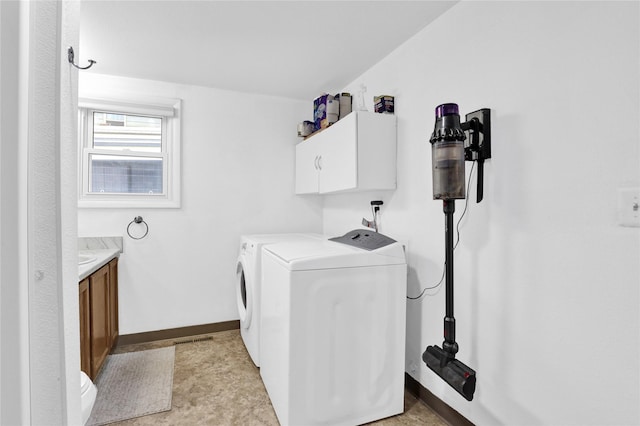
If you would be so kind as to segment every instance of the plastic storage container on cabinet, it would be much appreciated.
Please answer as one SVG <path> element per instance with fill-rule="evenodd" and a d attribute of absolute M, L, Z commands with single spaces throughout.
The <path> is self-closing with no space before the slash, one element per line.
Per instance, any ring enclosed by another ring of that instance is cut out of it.
<path fill-rule="evenodd" d="M 299 143 L 296 147 L 296 194 L 306 194 L 366 190 L 392 190 L 396 188 L 396 116 L 359 111 L 354 111 L 328 128 Z"/>

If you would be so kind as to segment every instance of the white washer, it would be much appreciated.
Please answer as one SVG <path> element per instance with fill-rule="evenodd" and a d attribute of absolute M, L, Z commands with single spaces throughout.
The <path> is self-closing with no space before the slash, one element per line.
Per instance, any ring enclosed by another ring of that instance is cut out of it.
<path fill-rule="evenodd" d="M 402 413 L 404 401 L 406 282 L 406 261 L 402 245 L 387 237 L 370 230 L 355 230 L 336 240 L 285 242 L 264 247 L 262 271 L 261 375 L 280 423 L 284 425 L 349 425 L 360 424 Z"/>
<path fill-rule="evenodd" d="M 322 238 L 321 234 L 273 234 L 245 235 L 240 237 L 240 248 L 236 271 L 236 283 L 237 303 L 240 320 L 241 336 L 252 360 L 256 366 L 260 367 L 260 341 L 259 337 L 260 329 L 261 261 L 261 250 L 263 246 L 273 243 L 287 241 L 297 241 Z"/>

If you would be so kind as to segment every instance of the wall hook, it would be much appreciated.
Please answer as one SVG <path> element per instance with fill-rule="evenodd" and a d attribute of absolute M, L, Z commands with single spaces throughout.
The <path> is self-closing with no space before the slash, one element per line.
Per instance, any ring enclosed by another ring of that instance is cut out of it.
<path fill-rule="evenodd" d="M 89 65 L 85 67 L 81 67 L 75 64 L 74 62 L 75 60 L 73 47 L 69 47 L 67 52 L 68 54 L 68 62 L 72 65 L 80 70 L 85 70 L 90 68 L 97 62 L 91 59 L 87 60 L 89 61 Z"/>

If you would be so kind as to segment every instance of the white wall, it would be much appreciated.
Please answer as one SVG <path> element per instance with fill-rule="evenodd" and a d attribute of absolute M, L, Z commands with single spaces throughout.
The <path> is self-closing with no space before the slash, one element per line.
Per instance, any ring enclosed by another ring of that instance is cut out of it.
<path fill-rule="evenodd" d="M 66 62 L 66 45 L 77 45 L 79 1 L 42 1 L 38 2 L 2 2 L 0 9 L 2 14 L 1 121 L 1 222 L 2 243 L 0 252 L 2 319 L 2 336 L 1 388 L 2 424 L 80 424 L 79 352 L 75 196 L 74 190 L 75 174 L 76 99 L 77 75 Z"/>
<path fill-rule="evenodd" d="M 232 92 L 196 86 L 182 85 L 85 73 L 80 76 L 80 96 L 151 96 L 182 99 L 182 207 L 178 209 L 80 209 L 78 213 L 79 236 L 124 236 L 124 251 L 119 264 L 120 334 L 127 334 L 233 320 L 237 318 L 235 274 L 240 235 L 255 233 L 300 232 L 319 232 L 321 228 L 321 198 L 294 196 L 294 152 L 297 123 L 307 118 L 312 109 L 312 104 L 287 99 Z M 150 226 L 147 238 L 135 242 L 126 235 L 126 227 L 136 215 L 141 215 Z"/>
<path fill-rule="evenodd" d="M 22 40 L 28 32 L 28 26 L 21 25 L 20 3 L 16 2 L 0 2 L 0 55 L 3 59 L 0 63 L 0 284 L 0 396 L 0 424 L 23 424 L 29 421 L 28 317 L 28 283 L 26 279 L 23 266 L 26 262 L 26 248 L 20 244 L 21 233 L 26 227 L 24 192 L 20 190 L 24 180 L 25 171 L 20 160 L 24 144 L 19 143 L 21 127 L 18 122 L 20 115 L 17 106 L 21 99 L 19 87 L 19 66 L 21 62 L 20 47 L 16 40 Z"/>
<path fill-rule="evenodd" d="M 492 109 L 493 157 L 485 166 L 485 201 L 475 205 L 475 177 L 472 183 L 470 208 L 461 224 L 461 241 L 455 253 L 455 304 L 460 359 L 478 371 L 478 385 L 474 402 L 467 402 L 422 364 L 421 355 L 427 345 L 441 345 L 445 290 L 429 291 L 422 301 L 408 301 L 407 371 L 431 391 L 476 424 L 639 424 L 639 325 L 640 229 L 618 227 L 616 221 L 616 188 L 640 185 L 639 100 L 639 8 L 637 2 L 461 2 L 346 88 L 354 93 L 361 81 L 369 88 L 368 95 L 395 94 L 398 123 L 398 190 L 389 192 L 325 196 L 323 213 L 324 233 L 337 235 L 360 226 L 361 216 L 370 216 L 369 200 L 383 199 L 381 232 L 409 242 L 409 294 L 416 295 L 420 289 L 438 282 L 442 273 L 444 250 L 444 219 L 441 202 L 432 201 L 430 138 L 436 105 L 457 101 L 463 114 L 485 107 Z M 458 201 L 456 220 L 465 204 Z"/>
<path fill-rule="evenodd" d="M 78 270 L 77 259 L 77 188 L 74 184 L 78 181 L 75 169 L 77 157 L 77 129 L 78 81 L 79 71 L 68 64 L 66 52 L 68 46 L 79 47 L 79 34 L 80 0 L 66 0 L 58 3 L 60 20 L 60 37 L 58 54 L 60 71 L 59 80 L 59 103 L 57 152 L 58 160 L 57 169 L 60 212 L 57 218 L 59 237 L 59 257 L 62 263 L 58 296 L 63 309 L 63 314 L 61 319 L 62 329 L 59 331 L 63 337 L 64 353 L 62 360 L 63 375 L 65 382 L 65 390 L 63 412 L 65 422 L 70 425 L 81 423 L 81 410 L 78 386 L 80 371 L 79 300 L 76 282 Z"/>

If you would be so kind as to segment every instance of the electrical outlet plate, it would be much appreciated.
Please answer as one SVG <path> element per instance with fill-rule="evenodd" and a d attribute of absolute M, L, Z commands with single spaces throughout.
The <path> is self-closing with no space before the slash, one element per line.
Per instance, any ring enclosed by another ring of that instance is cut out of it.
<path fill-rule="evenodd" d="M 618 188 L 618 221 L 620 226 L 629 227 L 640 227 L 640 187 L 633 188 Z"/>

